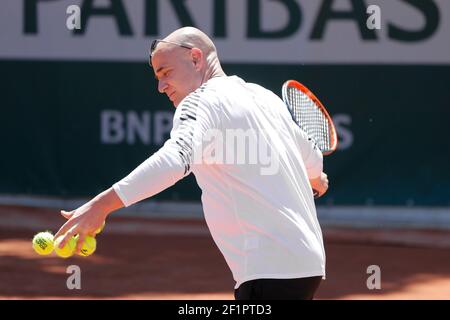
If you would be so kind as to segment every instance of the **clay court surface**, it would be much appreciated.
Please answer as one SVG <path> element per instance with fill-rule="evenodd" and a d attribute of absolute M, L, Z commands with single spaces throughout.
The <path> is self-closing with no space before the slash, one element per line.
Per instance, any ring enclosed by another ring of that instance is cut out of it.
<path fill-rule="evenodd" d="M 224 300 L 233 299 L 233 280 L 230 272 L 209 234 L 204 221 L 161 219 L 127 218 L 113 215 L 109 218 L 104 232 L 97 237 L 97 251 L 94 256 L 63 259 L 54 256 L 38 256 L 31 247 L 31 239 L 35 233 L 48 229 L 56 232 L 64 220 L 57 210 L 4 206 L 0 210 L 0 299 L 172 299 L 183 300 L 187 299 Z M 325 243 L 327 255 L 327 278 L 322 284 L 316 296 L 317 299 L 450 299 L 450 231 L 345 229 L 324 228 Z M 69 290 L 66 286 L 67 275 L 66 270 L 69 265 L 78 265 L 81 269 L 81 290 Z M 365 284 L 369 276 L 366 268 L 371 265 L 378 265 L 381 269 L 381 290 L 369 290 Z"/>

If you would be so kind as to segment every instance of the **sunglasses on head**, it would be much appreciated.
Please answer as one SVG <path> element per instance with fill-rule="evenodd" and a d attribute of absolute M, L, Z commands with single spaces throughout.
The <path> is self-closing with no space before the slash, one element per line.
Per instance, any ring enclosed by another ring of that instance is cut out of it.
<path fill-rule="evenodd" d="M 162 43 L 166 43 L 171 44 L 184 48 L 189 49 L 189 50 L 194 48 L 193 47 L 189 45 L 179 43 L 175 42 L 158 39 L 154 39 L 156 40 L 153 40 L 150 48 L 149 57 L 149 63 L 150 67 L 152 67 L 151 60 L 153 52 L 155 51 L 158 44 L 162 42 Z"/>

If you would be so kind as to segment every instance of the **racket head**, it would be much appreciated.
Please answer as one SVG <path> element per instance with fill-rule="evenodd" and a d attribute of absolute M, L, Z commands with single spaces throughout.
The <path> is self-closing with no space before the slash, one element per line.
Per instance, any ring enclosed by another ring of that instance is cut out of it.
<path fill-rule="evenodd" d="M 282 98 L 289 110 L 294 121 L 314 140 L 321 151 L 324 155 L 328 155 L 332 153 L 336 150 L 338 143 L 337 133 L 331 117 L 321 102 L 306 86 L 295 80 L 287 80 L 282 87 Z"/>

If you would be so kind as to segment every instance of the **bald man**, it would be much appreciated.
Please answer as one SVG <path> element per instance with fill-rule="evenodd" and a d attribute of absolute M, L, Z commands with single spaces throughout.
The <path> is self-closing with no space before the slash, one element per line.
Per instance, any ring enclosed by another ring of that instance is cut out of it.
<path fill-rule="evenodd" d="M 111 212 L 150 197 L 168 188 L 187 175 L 193 172 L 202 191 L 202 202 L 205 219 L 214 240 L 229 266 L 235 280 L 235 299 L 312 299 L 325 273 L 325 254 L 320 226 L 317 218 L 312 188 L 323 194 L 328 189 L 328 180 L 322 169 L 322 154 L 293 121 L 282 100 L 272 92 L 258 85 L 249 83 L 236 76 L 227 76 L 221 67 L 216 48 L 210 38 L 198 29 L 187 27 L 177 30 L 165 38 L 153 41 L 150 52 L 150 64 L 158 81 L 158 90 L 166 95 L 176 108 L 170 139 L 156 152 L 125 177 L 84 205 L 71 212 L 60 212 L 68 219 L 55 236 L 64 236 L 61 246 L 73 235 L 79 234 L 78 252 L 85 236 L 95 232 Z M 243 144 L 235 144 L 236 139 L 243 139 Z"/>

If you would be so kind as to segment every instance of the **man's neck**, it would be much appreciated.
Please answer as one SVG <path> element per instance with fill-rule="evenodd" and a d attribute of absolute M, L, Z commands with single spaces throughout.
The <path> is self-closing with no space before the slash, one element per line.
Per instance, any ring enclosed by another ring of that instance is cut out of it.
<path fill-rule="evenodd" d="M 212 63 L 210 67 L 205 73 L 205 75 L 202 82 L 203 83 L 207 82 L 209 79 L 217 77 L 222 77 L 226 76 L 226 75 L 221 67 L 222 66 L 218 63 Z"/>

